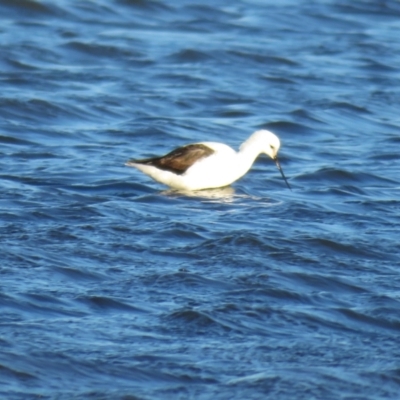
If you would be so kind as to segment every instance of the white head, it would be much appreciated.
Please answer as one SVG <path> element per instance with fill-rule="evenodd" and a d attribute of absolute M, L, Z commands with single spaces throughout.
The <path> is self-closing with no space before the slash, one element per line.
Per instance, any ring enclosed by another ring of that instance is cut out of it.
<path fill-rule="evenodd" d="M 263 152 L 269 156 L 274 160 L 276 159 L 278 152 L 280 148 L 280 141 L 278 137 L 273 133 L 267 130 L 260 130 L 255 132 L 252 136 L 255 136 L 256 140 L 263 144 L 262 145 Z"/>
<path fill-rule="evenodd" d="M 258 153 L 264 153 L 270 157 L 274 160 L 276 159 L 278 152 L 280 148 L 280 141 L 278 137 L 273 133 L 267 130 L 258 130 L 251 135 L 243 144 L 241 148 L 253 147 L 257 149 Z"/>
<path fill-rule="evenodd" d="M 280 147 L 280 141 L 278 137 L 273 133 L 267 130 L 260 130 L 253 133 L 248 140 L 242 144 L 240 150 L 245 150 L 250 147 L 256 150 L 258 154 L 264 153 L 270 157 L 274 160 L 277 166 L 280 171 L 283 178 L 288 187 L 291 188 L 284 174 L 279 162 L 278 158 L 278 154 Z"/>

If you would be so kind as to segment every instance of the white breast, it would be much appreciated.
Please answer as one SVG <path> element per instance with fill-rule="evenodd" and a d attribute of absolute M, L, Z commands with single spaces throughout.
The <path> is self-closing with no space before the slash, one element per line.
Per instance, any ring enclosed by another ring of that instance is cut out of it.
<path fill-rule="evenodd" d="M 203 144 L 213 149 L 215 153 L 197 162 L 182 175 L 183 182 L 184 180 L 185 189 L 193 190 L 197 190 L 205 188 L 211 188 L 227 186 L 233 182 L 238 178 L 238 173 L 237 153 L 230 147 L 224 144 L 212 142 L 204 142 Z"/>

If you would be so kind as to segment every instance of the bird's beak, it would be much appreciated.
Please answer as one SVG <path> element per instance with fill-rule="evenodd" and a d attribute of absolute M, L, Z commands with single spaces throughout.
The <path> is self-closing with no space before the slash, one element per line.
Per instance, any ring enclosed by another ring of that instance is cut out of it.
<path fill-rule="evenodd" d="M 276 165 L 280 172 L 285 182 L 290 190 L 292 190 L 286 178 L 282 169 L 279 161 L 276 155 L 273 159 L 275 161 Z"/>

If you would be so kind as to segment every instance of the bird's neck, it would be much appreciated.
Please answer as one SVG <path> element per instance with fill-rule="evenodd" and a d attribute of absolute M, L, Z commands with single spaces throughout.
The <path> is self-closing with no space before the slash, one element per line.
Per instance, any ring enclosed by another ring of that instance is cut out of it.
<path fill-rule="evenodd" d="M 243 176 L 250 169 L 254 162 L 261 152 L 260 153 L 259 147 L 255 145 L 256 144 L 248 140 L 241 145 L 238 152 L 239 162 L 239 163 L 243 169 Z"/>

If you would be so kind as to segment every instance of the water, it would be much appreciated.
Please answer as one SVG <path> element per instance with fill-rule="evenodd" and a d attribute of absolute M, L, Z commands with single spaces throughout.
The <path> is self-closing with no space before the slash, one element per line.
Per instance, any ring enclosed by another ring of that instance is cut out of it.
<path fill-rule="evenodd" d="M 107 0 L 76 2 L 60 1 L 0 0 L 0 56 L 0 181 L 2 185 L 0 231 L 0 395 L 6 399 L 322 399 L 398 399 L 400 388 L 399 176 L 400 114 L 400 2 L 392 0 L 372 2 L 359 0 L 323 1 L 175 1 Z M 289 191 L 272 161 L 261 157 L 250 173 L 231 187 L 189 195 L 172 191 L 123 164 L 127 159 L 162 154 L 182 144 L 203 140 L 222 141 L 236 147 L 258 128 L 269 128 L 282 138 L 281 163 L 294 191 Z"/>

